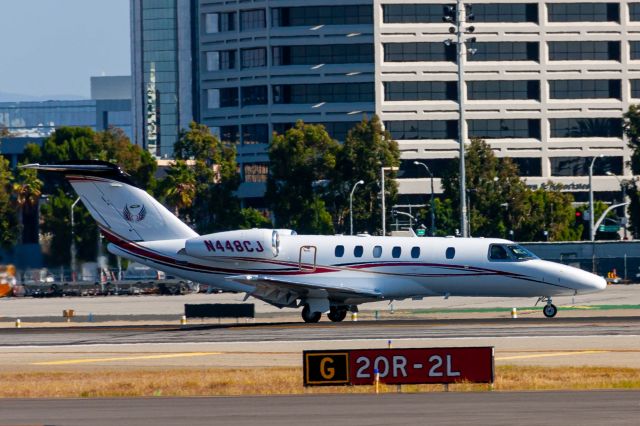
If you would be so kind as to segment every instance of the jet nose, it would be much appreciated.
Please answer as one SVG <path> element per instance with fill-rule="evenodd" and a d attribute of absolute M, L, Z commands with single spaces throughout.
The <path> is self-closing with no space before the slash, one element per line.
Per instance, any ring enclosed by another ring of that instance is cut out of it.
<path fill-rule="evenodd" d="M 607 283 L 604 278 L 586 271 L 582 271 L 574 274 L 574 281 L 576 284 L 576 289 L 580 293 L 589 293 L 598 292 L 603 290 L 607 287 Z"/>

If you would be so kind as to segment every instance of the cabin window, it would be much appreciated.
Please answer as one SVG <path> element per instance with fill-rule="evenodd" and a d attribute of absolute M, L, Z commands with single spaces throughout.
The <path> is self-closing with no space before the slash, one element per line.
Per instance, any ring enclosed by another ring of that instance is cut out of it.
<path fill-rule="evenodd" d="M 420 257 L 420 247 L 413 247 L 411 250 L 411 257 L 415 259 Z"/>
<path fill-rule="evenodd" d="M 376 258 L 380 258 L 382 254 L 382 247 L 380 246 L 375 246 L 373 249 L 373 257 Z"/>
<path fill-rule="evenodd" d="M 520 260 L 537 259 L 538 257 L 534 254 L 525 248 L 521 246 L 515 245 L 509 245 L 507 247 L 511 253 L 516 259 Z"/>
<path fill-rule="evenodd" d="M 447 259 L 453 259 L 455 256 L 455 249 L 454 247 L 450 247 L 446 249 L 446 254 L 445 252 L 446 258 Z"/>
<path fill-rule="evenodd" d="M 362 257 L 363 253 L 363 246 L 362 246 L 359 245 L 354 247 L 354 256 L 358 258 L 361 257 Z"/>
<path fill-rule="evenodd" d="M 394 246 L 392 250 L 392 257 L 395 258 L 399 258 L 401 255 L 401 247 L 397 246 Z"/>
<path fill-rule="evenodd" d="M 489 251 L 489 259 L 492 260 L 509 260 L 509 256 L 507 251 L 504 246 L 500 245 L 491 245 Z"/>
<path fill-rule="evenodd" d="M 335 257 L 343 257 L 344 253 L 344 246 L 340 245 L 339 245 L 335 247 Z"/>

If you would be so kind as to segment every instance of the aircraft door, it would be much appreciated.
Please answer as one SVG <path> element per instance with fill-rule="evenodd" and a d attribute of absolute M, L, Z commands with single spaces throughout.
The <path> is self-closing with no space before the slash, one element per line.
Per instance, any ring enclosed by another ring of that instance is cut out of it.
<path fill-rule="evenodd" d="M 316 270 L 316 254 L 317 250 L 315 246 L 301 246 L 299 254 L 299 270 L 307 272 L 312 272 Z"/>

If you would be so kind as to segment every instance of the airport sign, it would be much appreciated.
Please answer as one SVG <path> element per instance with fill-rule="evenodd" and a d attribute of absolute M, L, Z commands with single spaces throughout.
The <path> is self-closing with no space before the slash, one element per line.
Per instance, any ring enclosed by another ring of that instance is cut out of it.
<path fill-rule="evenodd" d="M 460 347 L 456 348 L 428 348 L 364 349 L 325 351 L 303 351 L 304 386 L 346 385 L 372 385 L 378 375 L 380 383 L 391 384 L 447 384 L 459 382 L 486 383 L 494 383 L 494 347 Z"/>

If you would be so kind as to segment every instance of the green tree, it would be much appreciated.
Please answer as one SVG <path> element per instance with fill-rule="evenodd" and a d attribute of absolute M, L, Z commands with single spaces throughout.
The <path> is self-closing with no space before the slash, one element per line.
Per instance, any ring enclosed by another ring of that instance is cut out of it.
<path fill-rule="evenodd" d="M 10 248 L 16 243 L 18 236 L 17 216 L 11 199 L 13 175 L 11 171 L 9 161 L 0 154 L 0 246 L 4 248 Z"/>
<path fill-rule="evenodd" d="M 265 216 L 262 212 L 254 208 L 245 208 L 241 210 L 241 217 L 242 219 L 239 225 L 239 229 L 266 228 L 271 228 L 272 226 L 271 220 Z"/>
<path fill-rule="evenodd" d="M 330 137 L 322 125 L 305 124 L 299 120 L 295 126 L 282 135 L 275 134 L 269 146 L 270 172 L 267 182 L 266 198 L 275 215 L 277 226 L 291 228 L 301 233 L 315 233 L 326 234 L 333 233 L 333 223 L 323 198 L 331 188 L 327 183 L 335 174 L 337 155 L 341 146 Z"/>
<path fill-rule="evenodd" d="M 18 225 L 20 236 L 20 242 L 38 243 L 37 209 L 42 191 L 43 182 L 38 178 L 36 170 L 30 169 L 18 169 L 17 178 L 12 187 L 14 201 L 17 208 Z"/>
<path fill-rule="evenodd" d="M 211 133 L 208 126 L 192 122 L 188 131 L 183 131 L 174 147 L 175 159 L 192 164 L 193 175 L 195 179 L 195 190 L 190 207 L 185 209 L 199 233 L 204 233 L 237 228 L 241 220 L 240 209 L 240 203 L 235 193 L 240 183 L 240 178 L 236 161 L 236 152 L 234 147 L 223 143 Z M 189 186 L 191 181 L 187 174 L 182 173 L 182 177 L 186 179 L 183 183 Z"/>
<path fill-rule="evenodd" d="M 582 223 L 575 224 L 575 210 L 572 205 L 573 197 L 570 193 L 562 192 L 562 185 L 549 182 L 541 188 L 529 192 L 526 200 L 525 217 L 520 226 L 518 240 L 525 241 L 543 240 L 556 241 L 573 241 L 581 239 L 584 227 Z"/>
<path fill-rule="evenodd" d="M 187 222 L 191 222 L 186 216 L 189 209 L 191 208 L 196 197 L 196 177 L 193 168 L 189 167 L 184 160 L 176 160 L 170 167 L 165 178 L 158 184 L 159 195 L 162 200 L 169 206 L 173 208 L 174 214 Z"/>
<path fill-rule="evenodd" d="M 628 145 L 632 150 L 630 165 L 634 175 L 640 175 L 640 105 L 631 105 L 628 110 L 623 116 L 623 128 L 628 141 Z M 626 182 L 627 188 L 627 194 L 632 202 L 627 206 L 627 210 L 629 217 L 629 228 L 634 238 L 640 238 L 640 180 L 636 178 Z"/>
<path fill-rule="evenodd" d="M 348 216 L 349 212 L 349 196 L 353 186 L 358 180 L 363 180 L 364 184 L 358 187 L 353 198 L 354 232 L 380 233 L 382 227 L 381 216 L 380 187 L 381 167 L 398 167 L 400 163 L 400 155 L 397 142 L 393 140 L 389 132 L 383 129 L 379 116 L 375 116 L 370 120 L 364 117 L 361 122 L 349 131 L 342 148 L 338 153 L 337 162 L 338 175 L 334 185 L 332 209 L 337 229 L 343 232 L 349 232 Z M 398 190 L 394 172 L 388 172 L 385 176 L 387 217 L 389 223 L 391 206 L 396 202 Z"/>

